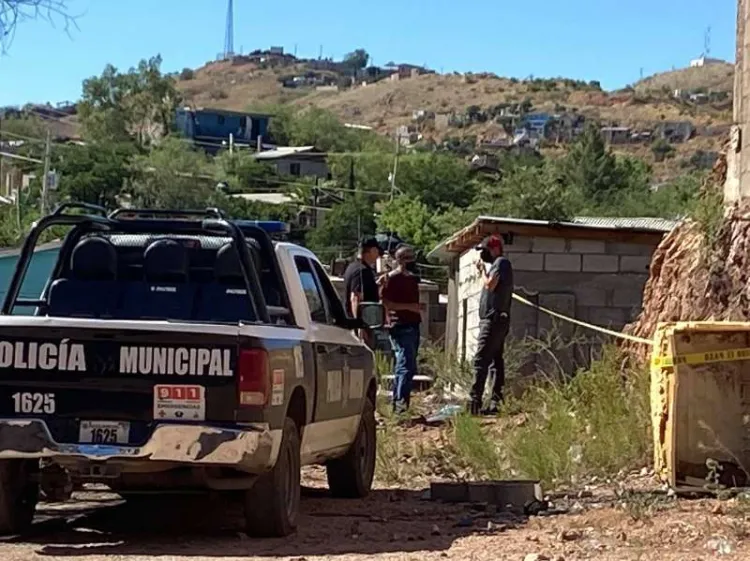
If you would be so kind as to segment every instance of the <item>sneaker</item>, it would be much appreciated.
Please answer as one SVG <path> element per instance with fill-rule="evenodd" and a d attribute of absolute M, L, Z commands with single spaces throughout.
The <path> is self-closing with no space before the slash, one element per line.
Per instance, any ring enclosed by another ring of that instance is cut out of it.
<path fill-rule="evenodd" d="M 499 405 L 497 401 L 492 401 L 489 406 L 481 411 L 481 414 L 485 416 L 497 416 L 499 413 Z"/>

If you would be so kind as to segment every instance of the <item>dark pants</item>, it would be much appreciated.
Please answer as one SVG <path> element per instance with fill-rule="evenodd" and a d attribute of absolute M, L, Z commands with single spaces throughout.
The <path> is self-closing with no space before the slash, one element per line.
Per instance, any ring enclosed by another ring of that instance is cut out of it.
<path fill-rule="evenodd" d="M 503 389 L 505 381 L 504 346 L 509 329 L 509 315 L 495 313 L 491 319 L 484 319 L 480 320 L 476 352 L 474 360 L 474 380 L 471 392 L 472 403 L 482 405 L 484 390 L 490 366 L 494 365 L 495 374 L 491 400 L 496 403 L 500 403 L 503 398 Z"/>
<path fill-rule="evenodd" d="M 414 375 L 417 375 L 418 354 L 420 342 L 420 329 L 418 324 L 394 325 L 390 330 L 391 343 L 395 356 L 393 390 L 393 407 L 396 412 L 403 412 L 409 407 Z"/>

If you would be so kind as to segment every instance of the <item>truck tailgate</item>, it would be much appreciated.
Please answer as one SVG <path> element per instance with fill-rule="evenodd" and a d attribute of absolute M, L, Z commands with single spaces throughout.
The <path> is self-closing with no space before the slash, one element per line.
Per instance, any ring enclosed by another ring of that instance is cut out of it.
<path fill-rule="evenodd" d="M 187 331 L 73 327 L 0 327 L 0 417 L 44 419 L 54 440 L 61 443 L 114 443 L 139 446 L 146 441 L 158 422 L 223 424 L 235 421 L 237 402 L 236 374 L 239 339 L 230 327 L 220 332 L 202 333 L 193 330 Z"/>

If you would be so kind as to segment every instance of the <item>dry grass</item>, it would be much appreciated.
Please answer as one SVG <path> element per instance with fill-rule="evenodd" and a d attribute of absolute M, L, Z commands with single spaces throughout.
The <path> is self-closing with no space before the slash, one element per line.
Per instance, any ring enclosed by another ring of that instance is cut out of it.
<path fill-rule="evenodd" d="M 733 91 L 734 65 L 726 63 L 693 68 L 687 68 L 660 73 L 646 78 L 635 85 L 636 91 L 640 92 L 683 89 L 690 90 L 700 88 L 717 91 Z"/>
<path fill-rule="evenodd" d="M 399 425 L 397 420 L 386 416 L 379 433 L 378 478 L 382 483 L 421 487 L 431 479 L 465 480 L 479 478 L 538 478 L 549 486 L 558 486 L 593 476 L 604 476 L 644 465 L 649 456 L 650 443 L 647 375 L 642 372 L 622 372 L 617 351 L 609 350 L 600 359 L 571 379 L 548 377 L 530 386 L 519 398 L 510 400 L 502 414 L 496 419 L 479 419 L 460 414 L 441 428 Z"/>

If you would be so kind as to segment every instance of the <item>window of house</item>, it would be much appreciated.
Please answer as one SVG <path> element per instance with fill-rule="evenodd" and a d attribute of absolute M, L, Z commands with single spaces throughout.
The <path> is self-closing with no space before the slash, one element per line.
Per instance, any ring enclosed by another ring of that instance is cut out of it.
<path fill-rule="evenodd" d="M 323 293 L 310 263 L 309 259 L 302 257 L 295 257 L 295 263 L 299 274 L 303 289 L 310 311 L 310 317 L 313 322 L 320 323 L 328 323 L 328 317 Z"/>
<path fill-rule="evenodd" d="M 289 166 L 289 171 L 290 175 L 296 176 L 300 176 L 301 174 L 301 164 L 297 162 L 291 162 Z"/>

